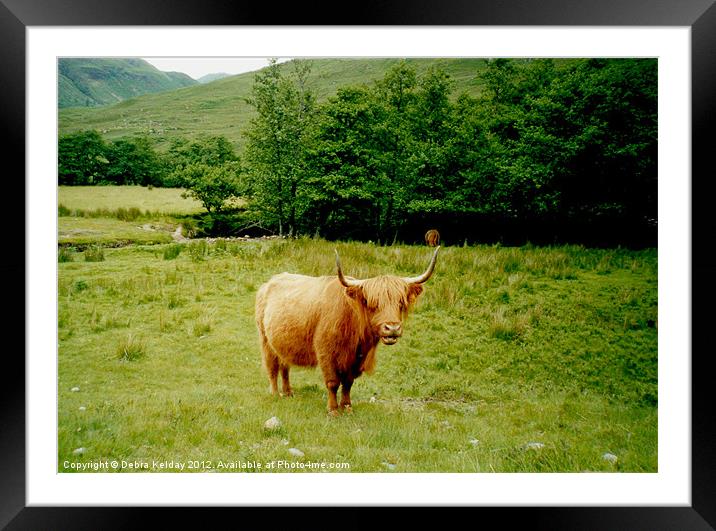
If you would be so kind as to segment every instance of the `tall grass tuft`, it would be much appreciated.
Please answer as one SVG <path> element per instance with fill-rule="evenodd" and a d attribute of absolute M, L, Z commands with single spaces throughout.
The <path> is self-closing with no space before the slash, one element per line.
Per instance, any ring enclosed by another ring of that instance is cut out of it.
<path fill-rule="evenodd" d="M 78 279 L 73 283 L 72 288 L 73 292 L 78 293 L 79 293 L 86 290 L 90 287 L 89 286 L 86 281 L 82 279 Z"/>
<path fill-rule="evenodd" d="M 193 262 L 198 262 L 204 260 L 208 253 L 208 246 L 206 240 L 201 239 L 197 241 L 191 242 L 188 245 L 188 251 Z"/>
<path fill-rule="evenodd" d="M 526 331 L 530 317 L 526 315 L 518 315 L 508 316 L 505 307 L 500 307 L 492 314 L 488 330 L 491 337 L 504 340 L 512 340 L 520 338 Z"/>
<path fill-rule="evenodd" d="M 115 214 L 117 218 L 123 221 L 133 221 L 142 216 L 142 212 L 139 208 L 135 207 L 125 208 L 121 207 L 116 210 Z"/>
<path fill-rule="evenodd" d="M 58 262 L 62 263 L 69 262 L 74 262 L 74 253 L 71 248 L 65 247 L 60 247 L 58 253 Z"/>
<path fill-rule="evenodd" d="M 216 313 L 216 308 L 204 308 L 201 316 L 193 323 L 192 327 L 192 331 L 195 337 L 200 337 L 204 336 L 212 330 L 214 323 L 214 317 Z"/>
<path fill-rule="evenodd" d="M 102 246 L 89 246 L 84 252 L 84 260 L 87 262 L 100 262 L 105 260 L 104 252 Z"/>
<path fill-rule="evenodd" d="M 227 251 L 227 241 L 221 238 L 216 240 L 214 247 L 214 252 L 217 253 L 226 253 Z"/>
<path fill-rule="evenodd" d="M 183 246 L 179 244 L 173 244 L 164 248 L 163 255 L 164 260 L 172 260 L 177 258 L 181 252 Z"/>
<path fill-rule="evenodd" d="M 146 348 L 144 342 L 129 334 L 120 344 L 117 349 L 117 358 L 123 361 L 135 361 L 145 356 L 146 354 Z"/>

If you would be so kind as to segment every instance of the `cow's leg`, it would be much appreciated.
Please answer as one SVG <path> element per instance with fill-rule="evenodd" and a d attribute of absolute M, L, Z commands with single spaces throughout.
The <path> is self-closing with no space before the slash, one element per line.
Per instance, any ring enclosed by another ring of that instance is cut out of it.
<path fill-rule="evenodd" d="M 329 414 L 334 416 L 338 414 L 337 392 L 340 385 L 340 380 L 334 367 L 328 363 L 321 363 L 321 369 L 323 374 L 326 387 L 328 391 L 328 402 L 327 407 Z"/>
<path fill-rule="evenodd" d="M 272 352 L 265 338 L 262 333 L 262 352 L 264 365 L 267 371 L 270 384 L 270 393 L 275 396 L 278 392 L 277 380 L 278 378 L 279 366 L 280 366 L 278 357 Z"/>
<path fill-rule="evenodd" d="M 341 377 L 342 389 L 342 393 L 340 405 L 341 409 L 343 409 L 348 412 L 352 411 L 350 392 L 354 379 L 350 376 L 346 376 Z"/>
<path fill-rule="evenodd" d="M 281 364 L 280 366 L 282 381 L 282 391 L 283 395 L 288 397 L 293 396 L 292 388 L 291 387 L 289 377 L 289 371 L 290 369 L 288 365 Z"/>

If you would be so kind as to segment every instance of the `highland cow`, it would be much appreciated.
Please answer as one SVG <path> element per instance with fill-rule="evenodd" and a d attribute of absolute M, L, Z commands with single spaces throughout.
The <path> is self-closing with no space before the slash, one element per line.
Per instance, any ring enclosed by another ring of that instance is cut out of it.
<path fill-rule="evenodd" d="M 431 247 L 435 247 L 439 245 L 440 241 L 440 235 L 438 231 L 434 229 L 430 229 L 432 230 L 427 231 L 425 235 L 425 243 Z"/>
<path fill-rule="evenodd" d="M 337 390 L 342 386 L 340 409 L 351 410 L 350 391 L 354 381 L 364 372 L 372 373 L 376 362 L 376 350 L 379 344 L 394 345 L 403 334 L 402 322 L 423 290 L 423 285 L 433 274 L 439 249 L 437 247 L 426 270 L 417 277 L 402 277 L 387 275 L 361 280 L 344 276 L 339 256 L 336 250 L 337 275 L 317 277 L 286 273 L 277 274 L 259 288 L 256 298 L 255 316 L 260 338 L 264 365 L 267 371 L 272 395 L 278 393 L 278 375 L 280 371 L 282 382 L 282 394 L 289 397 L 293 394 L 289 378 L 291 366 L 310 367 L 320 366 L 328 393 L 328 412 L 333 415 L 338 414 Z"/>

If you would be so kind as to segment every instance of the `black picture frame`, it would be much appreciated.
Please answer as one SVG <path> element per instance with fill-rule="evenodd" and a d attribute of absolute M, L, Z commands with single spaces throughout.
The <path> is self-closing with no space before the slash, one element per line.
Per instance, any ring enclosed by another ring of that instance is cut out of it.
<path fill-rule="evenodd" d="M 716 447 L 714 435 L 715 420 L 707 349 L 703 344 L 711 315 L 703 310 L 713 300 L 716 265 L 708 246 L 716 234 L 716 219 L 706 206 L 713 196 L 712 132 L 716 113 L 716 0 L 540 0 L 497 0 L 469 2 L 463 0 L 370 2 L 353 5 L 301 3 L 278 5 L 233 2 L 126 0 L 112 4 L 90 0 L 0 0 L 0 77 L 5 101 L 0 106 L 3 130 L 7 132 L 3 148 L 5 162 L 15 161 L 13 175 L 24 175 L 25 162 L 25 96 L 25 30 L 27 26 L 210 25 L 344 25 L 349 20 L 351 25 L 637 26 L 683 26 L 691 28 L 692 78 L 692 287 L 691 308 L 692 352 L 673 353 L 680 356 L 691 355 L 692 381 L 692 504 L 688 507 L 532 507 L 452 508 L 451 521 L 485 525 L 488 521 L 507 528 L 521 524 L 531 529 L 707 530 L 716 528 Z M 209 518 L 228 518 L 231 523 L 241 511 L 241 523 L 268 516 L 276 526 L 285 517 L 298 524 L 327 525 L 331 522 L 366 525 L 375 518 L 385 519 L 381 508 L 296 508 L 287 516 L 284 509 L 224 508 L 189 510 L 185 508 L 68 507 L 27 507 L 25 501 L 25 364 L 17 349 L 5 348 L 0 396 L 0 529 L 122 529 L 148 526 L 157 515 L 165 528 L 178 523 L 208 527 Z M 25 346 L 24 337 L 12 332 L 25 328 L 25 294 L 25 254 L 16 249 L 1 264 L 7 284 L 20 290 L 18 279 L 23 278 L 23 292 L 10 308 L 6 329 Z M 13 220 L 24 219 L 25 180 L 6 178 L 14 200 L 8 207 Z M 413 508 L 400 514 L 404 526 L 435 515 L 445 524 L 441 508 Z"/>

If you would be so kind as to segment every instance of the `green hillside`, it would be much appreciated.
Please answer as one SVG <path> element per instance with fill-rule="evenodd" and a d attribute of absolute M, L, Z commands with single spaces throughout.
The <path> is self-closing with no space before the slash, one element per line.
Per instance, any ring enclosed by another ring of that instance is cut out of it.
<path fill-rule="evenodd" d="M 192 86 L 158 94 L 147 94 L 108 107 L 61 109 L 59 113 L 59 134 L 91 129 L 99 130 L 106 139 L 114 139 L 129 135 L 144 134 L 156 139 L 161 150 L 175 136 L 194 137 L 204 134 L 225 135 L 241 152 L 243 145 L 242 132 L 254 114 L 253 108 L 245 102 L 251 93 L 255 72 L 250 72 L 221 79 L 210 83 Z M 387 70 L 401 60 L 396 58 L 380 59 L 314 59 L 309 84 L 321 101 L 335 94 L 339 87 L 373 82 L 383 77 Z M 484 59 L 409 59 L 408 63 L 421 72 L 433 65 L 443 68 L 455 82 L 454 96 L 464 91 L 475 94 L 481 90 L 475 76 L 484 64 Z M 291 62 L 282 64 L 282 68 L 291 68 Z"/>
<path fill-rule="evenodd" d="M 145 94 L 171 90 L 197 84 L 197 81 L 185 74 L 177 72 L 163 72 L 141 59 L 62 58 L 58 60 L 58 104 L 60 108 L 75 107 L 94 107 L 116 103 Z"/>
<path fill-rule="evenodd" d="M 202 76 L 197 79 L 198 82 L 204 84 L 221 79 L 225 78 L 230 76 L 232 74 L 222 73 L 212 73 Z"/>

